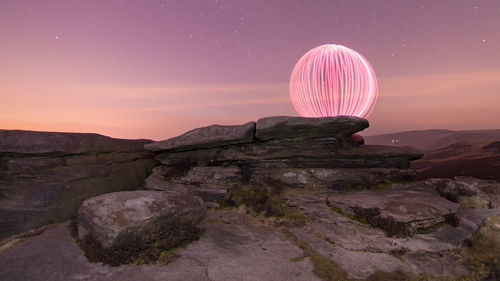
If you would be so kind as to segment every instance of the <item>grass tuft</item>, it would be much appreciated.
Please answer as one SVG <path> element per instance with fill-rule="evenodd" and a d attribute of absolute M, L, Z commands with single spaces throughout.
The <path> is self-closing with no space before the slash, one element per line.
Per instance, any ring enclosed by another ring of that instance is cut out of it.
<path fill-rule="evenodd" d="M 484 280 L 500 280 L 500 216 L 492 216 L 487 218 L 483 226 L 468 242 L 468 247 L 464 247 L 462 251 L 462 255 L 466 260 L 470 270 L 477 275 L 482 276 Z"/>
<path fill-rule="evenodd" d="M 318 253 L 306 242 L 300 239 L 291 233 L 286 231 L 284 233 L 286 238 L 295 245 L 299 247 L 303 252 L 301 256 L 292 259 L 290 260 L 294 262 L 302 260 L 307 257 L 311 259 L 311 262 L 313 266 L 313 273 L 318 277 L 326 281 L 339 281 L 350 280 L 347 275 L 346 271 L 334 262 L 325 257 Z"/>
<path fill-rule="evenodd" d="M 305 215 L 297 209 L 287 206 L 285 201 L 280 196 L 283 189 L 280 181 L 269 178 L 265 178 L 254 181 L 255 180 L 233 189 L 228 192 L 222 205 L 227 206 L 235 207 L 243 205 L 249 210 L 250 210 L 257 214 L 262 215 L 267 218 L 271 217 L 275 217 L 283 220 L 285 224 L 296 225 L 303 225 L 307 219 Z"/>

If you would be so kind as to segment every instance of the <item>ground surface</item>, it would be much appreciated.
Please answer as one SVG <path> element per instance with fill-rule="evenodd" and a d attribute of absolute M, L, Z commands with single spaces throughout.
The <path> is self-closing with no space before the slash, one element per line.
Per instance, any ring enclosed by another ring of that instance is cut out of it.
<path fill-rule="evenodd" d="M 202 238 L 185 249 L 181 249 L 176 253 L 181 256 L 166 266 L 156 265 L 133 265 L 117 267 L 111 267 L 87 262 L 82 252 L 72 239 L 67 223 L 55 226 L 47 230 L 43 233 L 13 247 L 0 254 L 0 280 L 138 280 L 299 280 L 319 280 L 312 272 L 312 265 L 308 258 L 292 263 L 291 258 L 300 256 L 302 252 L 299 248 L 288 241 L 282 234 L 266 226 L 247 226 L 220 222 L 208 225 Z"/>
<path fill-rule="evenodd" d="M 460 208 L 457 214 L 462 218 L 457 227 L 441 223 L 437 229 L 407 237 L 390 237 L 383 230 L 361 222 L 358 218 L 337 212 L 326 203 L 328 198 L 336 195 L 326 192 L 305 192 L 295 191 L 283 194 L 289 205 L 301 210 L 308 219 L 306 225 L 292 226 L 278 225 L 275 220 L 257 218 L 247 214 L 243 209 L 209 209 L 201 225 L 204 230 L 202 237 L 185 248 L 177 249 L 171 257 L 171 262 L 166 265 L 130 265 L 111 267 L 86 261 L 82 251 L 72 239 L 68 222 L 46 228 L 42 233 L 10 247 L 0 247 L 0 280 L 184 280 L 347 280 L 368 278 L 378 270 L 389 272 L 400 270 L 414 274 L 430 274 L 435 276 L 458 275 L 466 276 L 468 272 L 458 251 L 462 246 L 463 239 L 472 235 L 482 223 L 482 216 L 500 215 L 500 210 L 494 209 L 480 211 Z M 366 192 L 350 192 L 350 198 L 366 198 Z M 336 279 L 331 276 L 338 276 L 343 279 Z"/>

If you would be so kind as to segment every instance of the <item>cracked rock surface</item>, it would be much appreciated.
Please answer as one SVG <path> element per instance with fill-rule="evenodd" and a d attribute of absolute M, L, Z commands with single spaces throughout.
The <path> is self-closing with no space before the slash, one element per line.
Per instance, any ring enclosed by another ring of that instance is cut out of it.
<path fill-rule="evenodd" d="M 293 189 L 281 194 L 288 205 L 301 210 L 308 220 L 304 226 L 284 226 L 265 219 L 249 215 L 241 209 L 209 209 L 199 226 L 205 231 L 199 240 L 193 242 L 186 247 L 175 250 L 174 259 L 165 265 L 123 265 L 119 267 L 111 267 L 96 263 L 89 263 L 78 246 L 73 242 L 67 223 L 53 226 L 38 235 L 0 252 L 0 280 L 201 280 L 321 280 L 315 273 L 318 269 L 312 256 L 335 263 L 352 279 L 365 279 L 379 270 L 390 272 L 400 270 L 416 274 L 424 273 L 440 276 L 469 274 L 456 250 L 461 248 L 464 241 L 472 236 L 483 223 L 484 215 L 500 215 L 500 209 L 485 210 L 466 208 L 445 200 L 430 189 L 422 194 L 422 208 L 441 210 L 441 216 L 452 211 L 458 220 L 456 225 L 441 223 L 424 233 L 414 233 L 406 237 L 390 237 L 384 230 L 359 220 L 355 216 L 338 212 L 327 202 L 381 209 L 380 214 L 387 216 L 393 215 L 388 208 L 391 196 L 406 194 L 397 189 L 371 191 L 338 192 L 325 190 L 313 191 Z M 371 203 L 358 202 L 352 198 L 362 198 L 369 192 L 380 193 L 381 198 Z M 404 216 L 396 219 L 405 221 Z M 429 215 L 426 211 L 420 215 Z"/>

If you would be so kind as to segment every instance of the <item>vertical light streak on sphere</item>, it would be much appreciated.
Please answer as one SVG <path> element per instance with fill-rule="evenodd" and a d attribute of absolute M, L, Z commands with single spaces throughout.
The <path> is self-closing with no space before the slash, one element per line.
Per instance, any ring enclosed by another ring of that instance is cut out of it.
<path fill-rule="evenodd" d="M 351 116 L 366 117 L 372 112 L 378 96 L 378 87 L 374 70 L 366 58 L 353 50 L 340 45 L 329 44 L 314 48 L 301 57 L 295 66 L 291 74 L 289 90 L 292 103 L 299 115 L 306 117 L 325 117 L 343 115 Z"/>

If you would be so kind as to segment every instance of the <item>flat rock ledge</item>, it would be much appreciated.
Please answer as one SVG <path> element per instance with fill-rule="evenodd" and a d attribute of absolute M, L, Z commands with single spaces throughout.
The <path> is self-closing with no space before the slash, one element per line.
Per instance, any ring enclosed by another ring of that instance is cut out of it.
<path fill-rule="evenodd" d="M 420 276 L 419 280 L 468 280 L 497 280 L 477 278 L 464 261 L 470 249 L 463 241 L 475 241 L 473 234 L 479 229 L 484 237 L 499 237 L 495 234 L 500 228 L 500 209 L 473 209 L 442 201 L 440 195 L 427 187 L 423 182 L 416 182 L 410 191 L 419 199 L 405 201 L 399 187 L 371 191 L 367 194 L 363 191 L 342 192 L 329 190 L 315 190 L 287 189 L 282 196 L 288 206 L 298 209 L 308 218 L 304 225 L 291 227 L 278 225 L 233 208 L 209 209 L 198 224 L 205 231 L 201 237 L 187 246 L 177 248 L 174 253 L 175 258 L 167 264 L 134 265 L 130 264 L 114 267 L 88 261 L 71 238 L 67 223 L 50 227 L 40 234 L 0 252 L 0 280 L 203 280 L 210 281 L 237 280 L 333 280 L 417 280 L 406 275 L 389 273 L 399 271 L 415 275 L 429 274 L 438 278 Z M 429 216 L 418 211 L 434 213 L 426 209 L 437 210 L 441 214 L 453 211 L 459 222 L 455 225 L 444 223 L 423 232 L 404 237 L 390 236 L 381 229 L 359 220 L 354 216 L 336 211 L 328 202 L 343 202 L 346 206 L 384 209 L 384 215 L 395 215 L 401 208 L 391 209 L 391 197 L 403 200 L 401 205 L 410 210 L 413 205 L 415 210 L 399 215 L 398 221 L 412 220 L 416 215 L 422 218 Z M 139 196 L 126 196 L 113 205 L 125 209 L 125 201 L 138 214 L 151 212 L 149 205 L 150 197 L 143 194 L 161 194 L 162 192 L 146 192 Z M 357 200 L 372 198 L 377 202 L 370 205 Z M 383 270 L 389 275 L 377 275 Z M 98 206 L 106 206 L 105 201 Z"/>
<path fill-rule="evenodd" d="M 78 230 L 78 235 L 80 239 L 92 238 L 105 248 L 116 247 L 129 244 L 139 237 L 137 235 L 143 233 L 153 232 L 156 226 L 167 222 L 178 223 L 178 220 L 171 220 L 177 218 L 186 223 L 195 224 L 205 215 L 205 207 L 203 201 L 197 197 L 173 191 L 128 191 L 104 194 L 84 201 L 78 212 L 77 220 Z"/>
<path fill-rule="evenodd" d="M 258 119 L 256 127 L 256 138 L 262 140 L 281 139 L 304 138 L 342 138 L 349 137 L 355 133 L 369 127 L 369 123 L 366 119 L 349 116 L 343 116 L 316 118 L 283 116 L 275 116 Z"/>
<path fill-rule="evenodd" d="M 230 144 L 245 143 L 251 143 L 254 139 L 256 122 L 249 122 L 243 125 L 229 126 L 215 125 L 194 129 L 182 135 L 166 140 L 145 145 L 146 149 L 152 152 L 165 151 L 179 151 L 188 150 L 191 148 L 211 148 Z"/>
<path fill-rule="evenodd" d="M 456 215 L 461 205 L 447 200 L 431 190 L 413 189 L 396 190 L 390 189 L 384 190 L 347 192 L 333 195 L 327 199 L 329 206 L 335 211 L 367 223 L 375 227 L 378 227 L 384 230 L 391 236 L 405 237 L 420 232 L 424 232 L 429 230 L 442 224 L 447 223 L 457 226 L 459 218 Z"/>
<path fill-rule="evenodd" d="M 318 118 L 275 116 L 264 118 L 238 126 L 224 126 L 214 125 L 193 130 L 175 138 L 145 145 L 146 150 L 156 153 L 156 158 L 162 165 L 155 168 L 152 175 L 145 181 L 145 188 L 152 190 L 174 190 L 194 194 L 209 202 L 222 200 L 228 190 L 252 180 L 267 178 L 281 181 L 285 186 L 313 189 L 323 188 L 341 190 L 369 187 L 383 182 L 412 180 L 416 174 L 410 167 L 410 161 L 418 159 L 424 155 L 419 150 L 409 147 L 393 147 L 364 145 L 361 137 L 352 135 L 370 126 L 368 121 L 362 118 L 345 116 Z"/>

